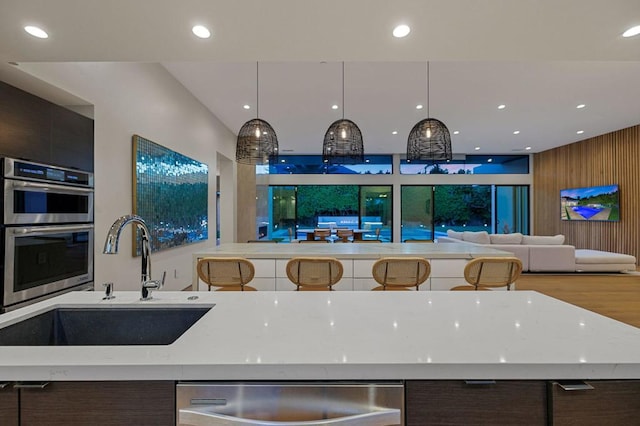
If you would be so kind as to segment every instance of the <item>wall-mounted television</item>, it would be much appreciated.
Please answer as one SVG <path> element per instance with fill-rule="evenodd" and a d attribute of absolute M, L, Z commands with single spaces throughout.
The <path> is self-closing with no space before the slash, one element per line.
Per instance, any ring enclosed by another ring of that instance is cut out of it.
<path fill-rule="evenodd" d="M 564 189 L 560 191 L 561 200 L 561 219 L 568 221 L 620 221 L 619 194 L 619 189 L 618 185 L 607 185 L 589 187 Z"/>

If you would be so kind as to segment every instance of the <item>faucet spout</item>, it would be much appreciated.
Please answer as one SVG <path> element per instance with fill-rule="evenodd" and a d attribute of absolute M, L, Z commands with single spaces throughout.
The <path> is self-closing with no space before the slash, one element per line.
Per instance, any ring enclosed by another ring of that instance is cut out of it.
<path fill-rule="evenodd" d="M 151 298 L 148 294 L 147 288 L 145 288 L 145 283 L 151 282 L 151 258 L 150 254 L 151 250 L 150 245 L 150 232 L 145 222 L 140 216 L 134 215 L 126 215 L 120 217 L 113 223 L 108 232 L 105 242 L 103 254 L 117 254 L 120 235 L 124 227 L 131 223 L 135 225 L 140 231 L 141 247 L 141 286 L 143 294 L 143 299 L 146 300 Z"/>

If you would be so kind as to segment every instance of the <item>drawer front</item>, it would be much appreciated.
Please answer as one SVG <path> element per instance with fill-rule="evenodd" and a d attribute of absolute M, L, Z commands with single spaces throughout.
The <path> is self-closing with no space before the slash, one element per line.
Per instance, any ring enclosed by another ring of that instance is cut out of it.
<path fill-rule="evenodd" d="M 452 425 L 522 425 L 541 426 L 546 425 L 547 413 L 546 383 L 542 381 L 498 381 L 494 383 L 470 382 L 452 380 L 426 381 L 407 381 L 405 390 L 406 398 L 406 426 Z"/>
<path fill-rule="evenodd" d="M 640 425 L 640 380 L 598 380 L 584 382 L 593 389 L 566 390 L 557 382 L 549 382 L 550 404 L 550 421 L 554 426 L 573 425 L 587 426 L 592 425 Z"/>

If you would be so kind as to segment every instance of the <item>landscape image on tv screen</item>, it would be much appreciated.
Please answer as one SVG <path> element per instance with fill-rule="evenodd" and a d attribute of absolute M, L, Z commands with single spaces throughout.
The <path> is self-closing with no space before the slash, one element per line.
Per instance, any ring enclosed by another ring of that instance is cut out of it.
<path fill-rule="evenodd" d="M 598 186 L 581 188 L 561 189 L 561 219 L 566 220 L 589 221 L 616 221 L 620 220 L 619 213 L 619 190 L 618 185 L 610 185 L 606 186 Z"/>

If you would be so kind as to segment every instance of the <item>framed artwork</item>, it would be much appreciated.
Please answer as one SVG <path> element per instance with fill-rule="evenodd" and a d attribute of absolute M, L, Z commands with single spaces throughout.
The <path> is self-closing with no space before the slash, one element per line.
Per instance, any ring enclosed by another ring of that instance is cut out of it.
<path fill-rule="evenodd" d="M 133 213 L 144 219 L 150 231 L 151 252 L 155 252 L 166 249 L 206 240 L 208 236 L 208 166 L 204 164 L 135 134 L 133 140 Z M 134 256 L 141 255 L 139 240 L 134 233 Z"/>

